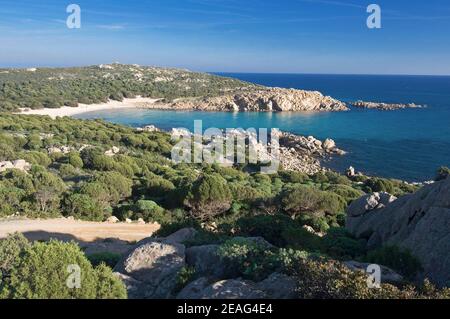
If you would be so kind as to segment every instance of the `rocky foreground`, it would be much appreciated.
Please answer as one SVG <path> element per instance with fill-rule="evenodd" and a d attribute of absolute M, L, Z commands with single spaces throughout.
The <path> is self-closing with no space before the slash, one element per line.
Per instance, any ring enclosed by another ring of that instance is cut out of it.
<path fill-rule="evenodd" d="M 281 273 L 274 273 L 261 282 L 255 282 L 238 278 L 233 279 L 234 275 L 228 272 L 228 266 L 217 254 L 220 245 L 207 245 L 187 247 L 183 244 L 186 240 L 192 239 L 196 234 L 196 230 L 189 228 L 184 228 L 165 238 L 149 238 L 137 243 L 122 259 L 115 267 L 116 275 L 123 280 L 127 288 L 129 299 L 164 299 L 168 298 L 189 299 L 262 299 L 266 298 L 287 299 L 295 297 L 296 284 L 294 279 Z M 177 274 L 185 266 L 193 267 L 201 277 L 186 285 L 181 291 L 177 291 Z M 269 249 L 273 246 L 261 237 L 245 238 L 265 246 Z M 232 279 L 222 279 L 227 277 Z"/>
<path fill-rule="evenodd" d="M 414 104 L 416 103 L 398 104 L 393 103 L 371 102 L 361 101 L 351 102 L 350 104 L 355 107 L 362 108 L 370 109 L 387 110 L 396 110 L 410 108 L 422 108 L 425 106 Z"/>
<path fill-rule="evenodd" d="M 234 112 L 243 111 L 264 111 L 268 112 L 295 111 L 309 111 L 313 112 L 322 111 L 344 111 L 348 110 L 346 104 L 330 97 L 322 95 L 320 92 L 278 88 L 253 88 L 242 90 L 237 93 L 228 93 L 215 97 L 187 98 L 177 99 L 172 102 L 161 101 L 156 103 L 143 103 L 141 107 L 158 109 L 212 111 L 230 111 Z"/>
<path fill-rule="evenodd" d="M 348 208 L 346 226 L 347 230 L 356 237 L 368 239 L 367 246 L 372 249 L 385 245 L 396 245 L 410 250 L 412 254 L 419 258 L 423 267 L 423 276 L 442 286 L 447 285 L 450 281 L 450 176 L 446 179 L 424 187 L 415 193 L 398 198 L 386 193 L 379 193 L 369 194 L 353 202 Z"/>

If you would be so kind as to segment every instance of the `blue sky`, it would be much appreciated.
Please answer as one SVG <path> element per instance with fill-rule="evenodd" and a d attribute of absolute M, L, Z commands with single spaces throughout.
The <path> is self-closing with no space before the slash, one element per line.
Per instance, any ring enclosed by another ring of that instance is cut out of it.
<path fill-rule="evenodd" d="M 109 0 L 0 0 L 0 67 L 57 66 L 85 65 L 114 62 L 180 67 L 203 71 L 305 73 L 396 74 L 450 74 L 450 0 L 409 1 L 405 0 L 211 0 L 131 0 L 124 1 Z M 380 4 L 382 11 L 382 29 L 371 30 L 366 27 L 366 7 L 372 3 Z M 68 29 L 65 22 L 67 18 L 66 7 L 73 2 L 81 6 L 82 29 Z"/>

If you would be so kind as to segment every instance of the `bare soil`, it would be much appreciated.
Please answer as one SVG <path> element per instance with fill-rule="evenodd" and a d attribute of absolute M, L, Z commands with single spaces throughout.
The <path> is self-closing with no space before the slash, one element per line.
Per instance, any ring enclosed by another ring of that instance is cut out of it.
<path fill-rule="evenodd" d="M 136 242 L 149 237 L 161 227 L 158 224 L 116 223 L 86 222 L 61 218 L 61 219 L 36 220 L 26 219 L 12 219 L 0 220 L 0 239 L 5 237 L 9 234 L 17 232 L 24 234 L 30 241 L 47 241 L 51 239 L 58 239 L 64 241 L 73 241 L 78 242 L 80 246 L 92 253 L 107 251 L 121 253 L 127 251 L 132 243 Z"/>

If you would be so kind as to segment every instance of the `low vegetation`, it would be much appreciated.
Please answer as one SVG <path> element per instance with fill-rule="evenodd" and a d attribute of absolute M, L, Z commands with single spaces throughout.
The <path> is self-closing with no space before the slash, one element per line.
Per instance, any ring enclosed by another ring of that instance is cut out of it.
<path fill-rule="evenodd" d="M 248 83 L 237 80 L 207 74 L 191 72 L 183 70 L 146 67 L 131 65 L 112 64 L 112 65 L 71 68 L 40 68 L 33 71 L 21 69 L 0 69 L 0 111 L 16 111 L 20 108 L 57 108 L 63 106 L 77 107 L 79 103 L 88 104 L 106 102 L 110 99 L 120 101 L 126 98 L 132 98 L 137 96 L 166 99 L 170 100 L 176 98 L 184 97 L 217 96 L 224 92 L 254 86 Z"/>
<path fill-rule="evenodd" d="M 36 299 L 123 299 L 127 297 L 125 286 L 118 278 L 113 275 L 112 270 L 103 263 L 94 268 L 76 243 L 64 243 L 53 240 L 47 243 L 36 242 L 31 244 L 21 235 L 12 235 L 6 239 L 0 241 L 0 256 L 8 256 L 7 261 L 0 266 L 0 298 Z M 71 274 L 80 273 L 79 285 L 75 276 L 72 283 Z M 79 269 L 75 268 L 71 269 L 69 265 L 76 265 Z"/>
<path fill-rule="evenodd" d="M 351 237 L 344 229 L 346 206 L 366 192 L 388 191 L 397 196 L 415 191 L 417 187 L 399 181 L 361 176 L 351 178 L 332 172 L 320 173 L 312 176 L 284 170 L 272 175 L 255 174 L 255 168 L 244 165 L 230 168 L 203 164 L 175 164 L 169 160 L 172 143 L 168 134 L 161 132 L 144 132 L 98 120 L 84 121 L 67 118 L 52 120 L 47 117 L 1 114 L 0 119 L 0 161 L 25 160 L 32 165 L 29 170 L 8 169 L 0 173 L 0 217 L 16 216 L 37 217 L 72 216 L 83 220 L 102 221 L 113 215 L 123 221 L 128 218 L 160 223 L 162 227 L 157 235 L 165 236 L 185 226 L 197 228 L 200 233 L 186 245 L 221 244 L 220 257 L 232 265 L 230 271 L 237 272 L 244 278 L 259 280 L 271 272 L 278 270 L 297 276 L 305 290 L 299 291 L 299 296 L 308 298 L 413 297 L 433 295 L 443 296 L 449 292 L 434 290 L 428 283 L 422 288 L 389 288 L 382 297 L 361 287 L 362 276 L 352 275 L 340 266 L 339 261 L 350 259 L 384 263 L 412 278 L 419 268 L 414 259 L 405 252 L 388 247 L 371 253 L 365 250 L 365 242 Z M 111 267 L 118 261 L 118 256 L 109 254 L 85 256 L 76 244 L 53 241 L 48 243 L 31 243 L 16 235 L 0 243 L 1 296 L 8 298 L 126 298 L 124 286 L 112 274 Z M 76 264 L 82 265 L 85 282 L 89 282 L 82 290 L 73 291 L 66 289 L 59 279 L 66 274 L 62 264 Z M 264 249 L 256 243 L 236 241 L 235 236 L 248 237 L 262 237 L 274 247 Z M 196 276 L 191 269 L 184 269 L 178 278 L 181 286 Z M 104 153 L 116 146 L 120 151 L 111 157 Z M 49 285 L 48 268 L 53 277 Z"/>

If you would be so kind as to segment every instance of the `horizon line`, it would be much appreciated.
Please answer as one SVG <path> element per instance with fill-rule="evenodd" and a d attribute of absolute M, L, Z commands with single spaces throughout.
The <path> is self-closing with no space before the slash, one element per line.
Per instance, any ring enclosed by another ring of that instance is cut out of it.
<path fill-rule="evenodd" d="M 306 72 L 307 73 L 297 72 L 245 72 L 223 71 L 214 71 L 212 72 L 208 71 L 205 73 L 216 74 L 258 74 L 265 75 L 263 74 L 272 75 L 278 75 L 276 74 L 283 75 L 334 75 L 357 76 L 409 76 L 413 77 L 413 76 L 436 77 L 450 77 L 450 74 L 419 74 L 385 73 L 324 73 L 320 72 L 316 73 L 312 73 Z"/>
<path fill-rule="evenodd" d="M 408 76 L 415 77 L 413 76 L 434 77 L 450 77 L 450 74 L 421 74 L 399 73 L 339 73 L 333 72 L 329 73 L 323 72 L 277 72 L 255 71 L 204 71 L 193 69 L 186 67 L 162 66 L 147 64 L 138 64 L 138 65 L 146 67 L 168 68 L 173 69 L 187 70 L 195 72 L 203 73 L 216 74 L 250 74 L 273 75 L 334 75 L 357 76 Z M 89 67 L 104 64 L 112 64 L 133 65 L 133 63 L 125 63 L 114 62 L 110 63 L 91 64 L 75 65 L 45 66 L 32 65 L 16 67 L 12 66 L 0 66 L 0 69 L 14 69 L 25 70 L 29 68 L 44 68 L 48 69 L 69 68 L 76 68 Z"/>

